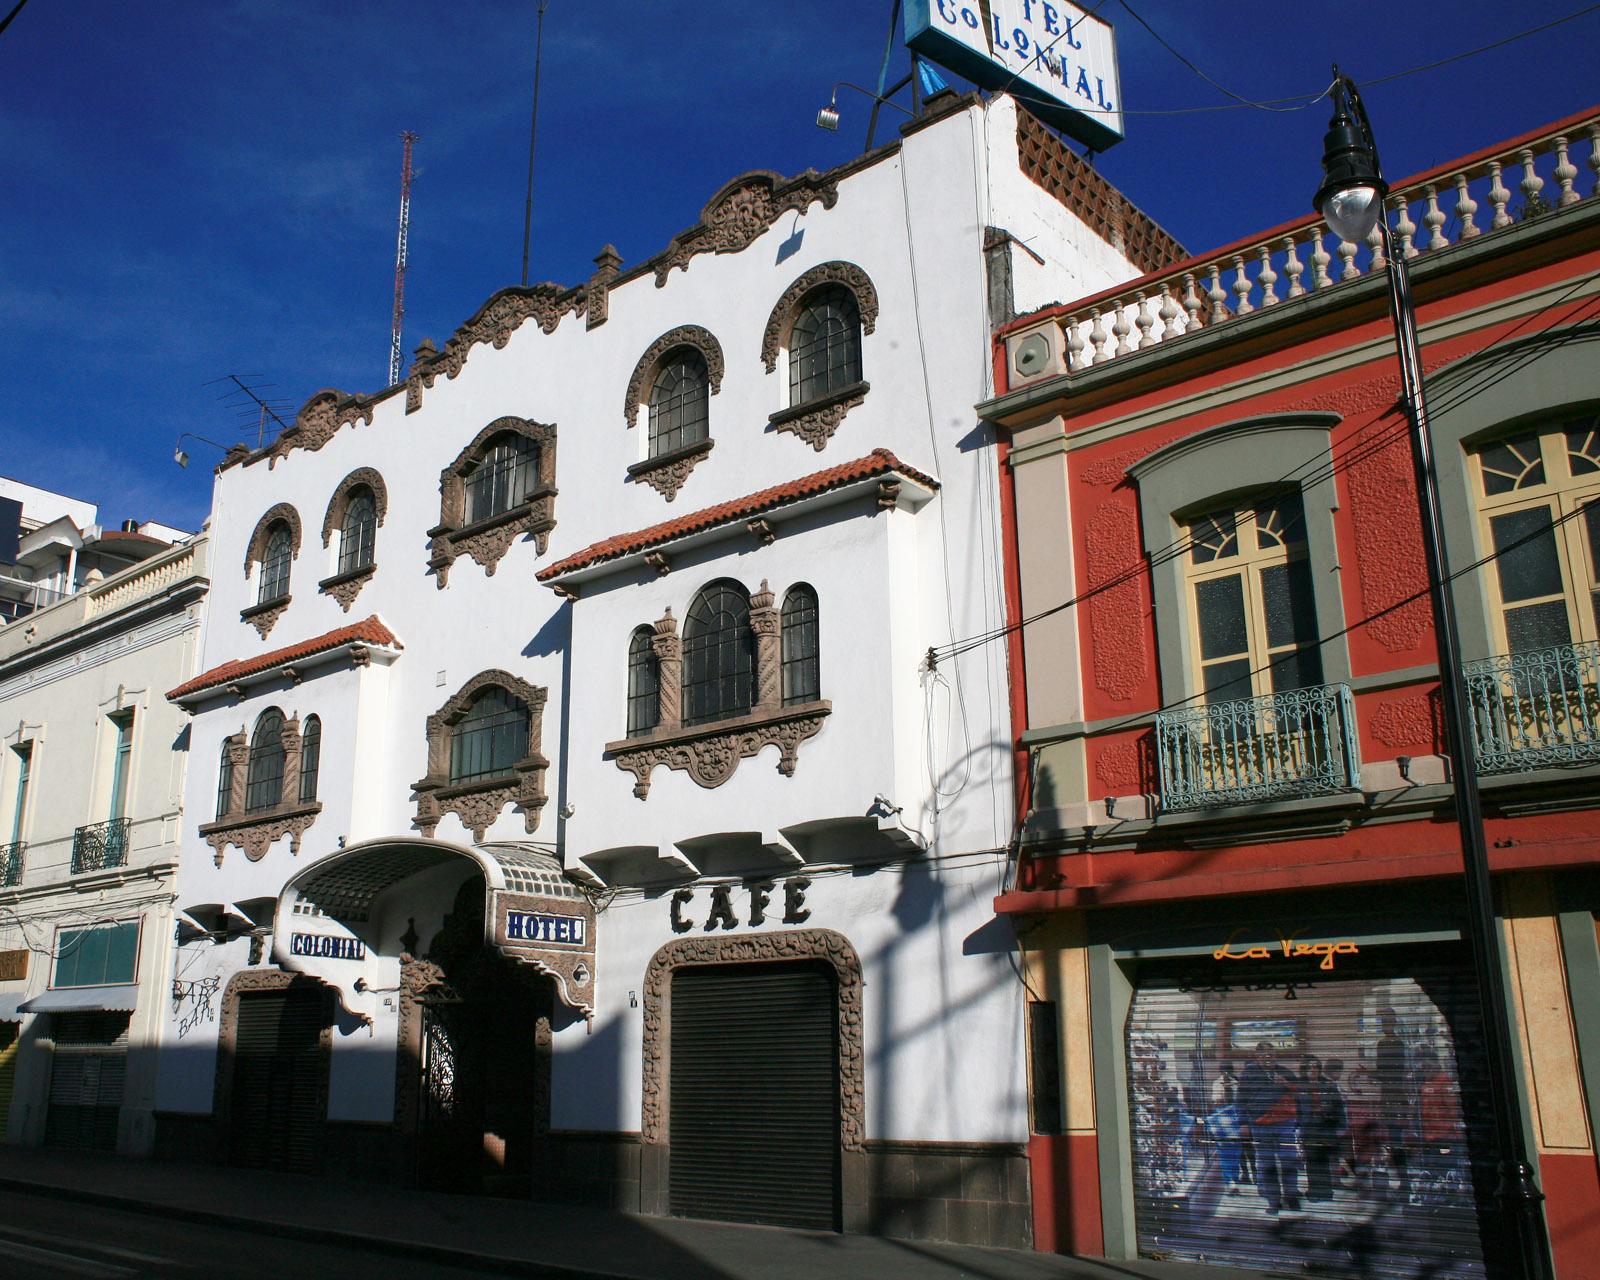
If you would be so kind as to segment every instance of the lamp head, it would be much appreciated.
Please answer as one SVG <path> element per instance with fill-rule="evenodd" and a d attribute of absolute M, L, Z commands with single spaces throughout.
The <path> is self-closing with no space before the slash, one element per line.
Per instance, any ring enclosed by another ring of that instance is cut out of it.
<path fill-rule="evenodd" d="M 830 131 L 837 131 L 839 124 L 840 117 L 836 104 L 836 92 L 828 105 L 819 110 L 816 119 L 817 126 Z"/>
<path fill-rule="evenodd" d="M 176 464 L 181 468 L 186 468 L 189 461 L 189 455 L 180 447 L 175 450 L 173 457 Z"/>
<path fill-rule="evenodd" d="M 1381 214 L 1388 188 L 1381 175 L 1371 131 L 1354 83 L 1339 73 L 1335 66 L 1334 111 L 1325 140 L 1322 183 L 1314 198 L 1314 206 L 1326 219 L 1332 231 L 1347 243 L 1361 243 L 1371 233 Z"/>

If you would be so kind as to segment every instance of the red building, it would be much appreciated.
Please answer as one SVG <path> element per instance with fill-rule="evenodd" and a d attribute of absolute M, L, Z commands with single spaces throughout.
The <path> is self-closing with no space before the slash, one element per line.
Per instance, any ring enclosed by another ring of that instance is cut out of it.
<path fill-rule="evenodd" d="M 1035 1232 L 1039 1248 L 1121 1257 L 1160 1256 L 1330 1274 L 1505 1275 L 1493 1202 L 1494 1160 L 1478 997 L 1463 936 L 1462 861 L 1441 734 L 1437 664 L 1410 451 L 1380 256 L 1306 217 L 1099 295 L 1017 319 L 996 337 L 997 396 L 979 410 L 1005 437 L 1014 686 L 1023 837 L 1015 883 L 998 901 L 1022 935 L 1029 994 Z M 1600 109 L 1395 183 L 1388 217 L 1412 271 L 1487 826 L 1519 1051 L 1522 1117 L 1560 1277 L 1600 1276 L 1600 1197 L 1594 1130 L 1600 1116 L 1600 200 Z"/>

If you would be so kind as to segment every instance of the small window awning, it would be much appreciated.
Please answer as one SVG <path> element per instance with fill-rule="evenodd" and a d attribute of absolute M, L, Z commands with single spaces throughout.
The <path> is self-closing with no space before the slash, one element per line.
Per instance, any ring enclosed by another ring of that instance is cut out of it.
<path fill-rule="evenodd" d="M 137 986 L 129 984 L 53 989 L 17 1004 L 18 1012 L 39 1013 L 77 1011 L 110 1011 L 131 1012 L 136 1008 Z"/>

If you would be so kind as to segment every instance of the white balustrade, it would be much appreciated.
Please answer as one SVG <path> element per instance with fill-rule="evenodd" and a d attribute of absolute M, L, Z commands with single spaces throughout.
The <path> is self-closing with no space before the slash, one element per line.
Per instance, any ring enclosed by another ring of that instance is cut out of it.
<path fill-rule="evenodd" d="M 123 608 L 137 601 L 160 593 L 192 573 L 195 549 L 190 545 L 177 554 L 165 556 L 141 568 L 129 571 L 88 592 L 87 616 L 91 618 Z"/>
<path fill-rule="evenodd" d="M 1381 235 L 1376 231 L 1360 244 L 1341 241 L 1320 219 L 1309 218 L 1251 244 L 1231 247 L 1215 256 L 1186 262 L 1169 274 L 1158 272 L 1083 301 L 1061 318 L 1070 368 L 1102 364 L 1359 278 L 1385 266 Z M 1456 168 L 1442 168 L 1395 187 L 1385 202 L 1394 251 L 1410 261 L 1424 259 L 1481 236 L 1589 200 L 1600 199 L 1600 115 Z M 1592 174 L 1585 192 L 1578 183 L 1584 167 Z M 1487 211 L 1487 227 L 1477 220 Z"/>

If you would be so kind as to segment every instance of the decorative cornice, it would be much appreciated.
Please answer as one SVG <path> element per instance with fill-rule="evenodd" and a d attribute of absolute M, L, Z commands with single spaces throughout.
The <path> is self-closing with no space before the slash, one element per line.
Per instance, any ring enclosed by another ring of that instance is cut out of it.
<path fill-rule="evenodd" d="M 699 224 L 675 236 L 654 264 L 656 287 L 662 287 L 673 268 L 685 269 L 692 258 L 705 252 L 722 254 L 742 251 L 773 225 L 782 214 L 792 211 L 804 213 L 812 203 L 821 202 L 825 209 L 831 209 L 838 200 L 837 176 L 823 176 L 810 169 L 788 180 L 773 171 L 759 170 L 736 177 L 722 187 L 704 207 Z"/>
<path fill-rule="evenodd" d="M 447 584 L 450 569 L 457 558 L 466 554 L 492 577 L 500 561 L 521 534 L 534 536 L 540 556 L 546 552 L 549 534 L 554 527 L 556 426 L 534 422 L 513 416 L 504 416 L 484 427 L 440 474 L 441 512 L 439 525 L 428 531 L 432 543 L 428 566 L 436 573 L 436 586 L 442 590 Z M 509 432 L 531 439 L 539 448 L 539 486 L 526 502 L 512 509 L 469 525 L 463 524 L 466 504 L 465 473 L 494 438 Z"/>
<path fill-rule="evenodd" d="M 670 1086 L 667 1075 L 671 1017 L 671 976 L 676 969 L 693 965 L 821 960 L 832 967 L 836 976 L 838 1009 L 839 1092 L 840 1145 L 846 1151 L 862 1151 L 865 1143 L 865 1111 L 862 965 L 847 937 L 828 929 L 801 929 L 736 935 L 673 939 L 658 949 L 647 967 L 644 983 L 643 1081 L 641 1139 L 649 1145 L 669 1144 L 667 1099 Z"/>
<path fill-rule="evenodd" d="M 259 520 L 248 542 L 244 564 L 244 575 L 247 580 L 251 577 L 254 566 L 264 558 L 266 542 L 271 526 L 280 521 L 286 523 L 290 531 L 291 545 L 291 560 L 298 557 L 302 541 L 302 524 L 296 508 L 286 502 L 280 502 L 271 507 Z"/>
<path fill-rule="evenodd" d="M 291 838 L 291 854 L 297 855 L 303 835 L 323 809 L 320 801 L 304 804 L 280 805 L 266 810 L 231 816 L 199 826 L 199 834 L 213 848 L 215 865 L 221 867 L 225 849 L 230 845 L 237 846 L 251 862 L 257 862 L 263 858 L 273 842 L 287 835 Z"/>
<path fill-rule="evenodd" d="M 375 574 L 376 564 L 369 565 L 321 580 L 318 585 L 320 591 L 336 600 L 344 612 L 348 612 L 365 584 Z"/>
<path fill-rule="evenodd" d="M 793 434 L 819 452 L 823 450 L 848 412 L 862 403 L 871 385 L 865 382 L 860 382 L 825 397 L 773 413 L 769 418 L 769 423 L 775 430 Z"/>
<path fill-rule="evenodd" d="M 775 745 L 781 750 L 777 770 L 786 777 L 794 775 L 800 743 L 818 734 L 831 710 L 831 702 L 821 700 L 689 727 L 659 729 L 648 734 L 608 743 L 604 750 L 623 771 L 635 774 L 634 796 L 642 800 L 648 797 L 652 771 L 659 765 L 686 772 L 699 785 L 708 789 L 719 786 L 733 775 L 741 759 L 756 756 L 764 746 Z"/>
<path fill-rule="evenodd" d="M 376 469 L 364 466 L 354 470 L 341 480 L 330 500 L 322 527 L 322 544 L 324 548 L 330 547 L 332 534 L 342 524 L 352 490 L 362 486 L 368 487 L 373 493 L 377 527 L 382 527 L 387 512 L 387 489 L 382 476 Z"/>
<path fill-rule="evenodd" d="M 700 353 L 706 364 L 710 395 L 719 394 L 725 370 L 724 357 L 718 340 L 704 327 L 690 324 L 677 327 L 658 337 L 643 354 L 634 369 L 626 388 L 625 417 L 629 428 L 636 426 L 638 410 L 648 398 L 650 388 L 665 356 L 683 347 L 691 347 Z"/>
<path fill-rule="evenodd" d="M 502 350 L 525 321 L 535 318 L 544 334 L 553 333 L 566 314 L 585 314 L 587 310 L 586 290 L 582 287 L 568 289 L 552 283 L 518 286 L 497 291 L 446 343 L 442 351 L 430 353 L 420 348 L 407 377 L 406 413 L 420 409 L 423 388 L 431 388 L 439 375 L 453 379 L 460 373 L 473 347 L 485 343 Z"/>
<path fill-rule="evenodd" d="M 672 502 L 693 469 L 709 454 L 715 442 L 708 438 L 665 454 L 630 465 L 627 470 L 631 479 L 644 482 L 661 494 L 668 503 Z"/>
<path fill-rule="evenodd" d="M 374 398 L 359 394 L 351 395 L 330 388 L 317 392 L 308 399 L 298 412 L 294 424 L 282 431 L 266 451 L 270 470 L 276 462 L 298 447 L 314 452 L 320 450 L 340 429 L 357 421 L 369 426 L 373 417 Z"/>
<path fill-rule="evenodd" d="M 259 636 L 264 640 L 289 606 L 292 598 L 287 594 L 276 599 L 259 603 L 245 608 L 240 611 L 241 620 L 248 622 L 257 630 Z"/>
<path fill-rule="evenodd" d="M 860 267 L 846 261 L 831 261 L 812 268 L 801 275 L 782 294 L 770 314 L 763 337 L 761 355 L 767 372 L 775 372 L 778 352 L 787 338 L 800 302 L 806 294 L 823 285 L 838 284 L 848 288 L 856 298 L 863 334 L 873 334 L 879 310 L 878 298 L 871 280 Z"/>

